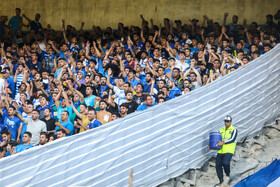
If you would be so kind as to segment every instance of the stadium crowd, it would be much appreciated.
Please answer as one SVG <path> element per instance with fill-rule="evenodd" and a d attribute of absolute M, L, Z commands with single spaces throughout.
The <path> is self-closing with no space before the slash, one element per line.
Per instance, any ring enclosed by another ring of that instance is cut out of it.
<path fill-rule="evenodd" d="M 229 13 L 224 13 L 224 20 L 221 25 L 204 15 L 202 20 L 190 19 L 188 23 L 184 23 L 180 20 L 171 21 L 165 17 L 163 25 L 154 25 L 153 20 L 147 21 L 141 14 L 142 27 L 132 26 L 128 27 L 119 22 L 117 30 L 108 27 L 104 30 L 94 24 L 89 32 L 83 29 L 85 23 L 81 23 L 79 30 L 70 25 L 66 25 L 62 19 L 62 29 L 58 31 L 53 30 L 50 24 L 43 28 L 40 22 L 40 14 L 36 14 L 34 20 L 21 13 L 18 7 L 14 16 L 9 19 L 5 16 L 1 16 L 0 21 L 1 58 L 0 91 L 0 116 L 0 158 L 23 151 L 32 147 L 43 145 L 56 139 L 82 132 L 105 124 L 134 112 L 146 109 L 192 91 L 208 84 L 222 77 L 239 68 L 243 68 L 251 61 L 272 49 L 279 41 L 279 31 L 280 25 L 274 23 L 272 15 L 266 15 L 266 24 L 259 26 L 255 21 L 248 25 L 245 19 L 241 25 L 237 15 L 232 16 L 231 24 L 227 21 Z M 23 31 L 23 27 L 27 27 L 29 31 Z M 275 19 L 279 19 L 279 15 L 275 15 Z"/>

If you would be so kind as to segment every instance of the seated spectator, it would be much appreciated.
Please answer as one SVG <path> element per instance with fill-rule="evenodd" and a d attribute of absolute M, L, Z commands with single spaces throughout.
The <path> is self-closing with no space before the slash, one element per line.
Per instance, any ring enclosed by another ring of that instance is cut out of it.
<path fill-rule="evenodd" d="M 7 152 L 6 153 L 6 157 L 9 156 L 11 156 L 14 152 L 15 147 L 18 145 L 16 141 L 12 140 L 10 141 L 8 141 L 6 145 L 6 148 Z"/>
<path fill-rule="evenodd" d="M 31 138 L 32 138 L 32 134 L 30 132 L 26 131 L 23 136 L 23 144 L 17 145 L 14 149 L 12 153 L 13 154 L 14 154 L 24 151 L 33 147 L 34 147 L 34 146 L 30 144 Z"/>
<path fill-rule="evenodd" d="M 173 97 L 174 99 L 176 94 L 181 94 L 182 93 L 180 88 L 177 87 L 175 83 L 175 80 L 172 79 L 168 81 L 168 86 L 170 90 L 169 94 L 169 98 L 173 99 Z"/>
<path fill-rule="evenodd" d="M 124 103 L 120 105 L 120 115 L 121 117 L 125 117 L 127 115 L 128 107 L 127 103 Z"/>
<path fill-rule="evenodd" d="M 40 139 L 39 144 L 38 144 L 35 146 L 40 146 L 45 145 L 48 141 L 48 136 L 47 132 L 41 132 L 40 135 Z"/>
<path fill-rule="evenodd" d="M 153 103 L 152 97 L 149 95 L 144 95 L 144 103 L 138 106 L 137 111 L 140 111 L 145 110 L 153 106 L 154 106 Z"/>
<path fill-rule="evenodd" d="M 63 129 L 59 129 L 55 132 L 57 132 L 57 139 L 59 139 L 65 137 L 66 137 L 66 131 Z"/>
<path fill-rule="evenodd" d="M 138 107 L 138 104 L 134 101 L 133 100 L 133 92 L 129 91 L 127 91 L 126 94 L 126 103 L 128 107 L 128 109 L 127 114 L 128 114 L 132 113 L 136 111 Z"/>

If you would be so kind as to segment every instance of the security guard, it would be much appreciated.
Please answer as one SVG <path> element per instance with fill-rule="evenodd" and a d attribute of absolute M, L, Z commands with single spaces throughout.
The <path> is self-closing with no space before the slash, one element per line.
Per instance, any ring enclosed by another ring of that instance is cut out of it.
<path fill-rule="evenodd" d="M 219 132 L 221 133 L 222 137 L 222 141 L 219 141 L 218 145 L 223 147 L 218 152 L 216 160 L 216 169 L 217 175 L 220 181 L 220 185 L 222 182 L 228 183 L 230 179 L 230 162 L 235 151 L 237 136 L 237 130 L 236 128 L 232 126 L 232 117 L 227 115 L 224 119 L 225 127 L 221 128 Z M 225 180 L 224 182 L 223 174 L 223 167 L 226 175 Z"/>

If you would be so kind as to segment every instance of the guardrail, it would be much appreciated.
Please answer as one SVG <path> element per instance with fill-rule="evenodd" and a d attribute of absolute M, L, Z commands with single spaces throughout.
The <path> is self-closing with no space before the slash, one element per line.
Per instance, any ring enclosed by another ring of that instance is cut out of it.
<path fill-rule="evenodd" d="M 134 113 L 126 117 L 86 132 L 49 143 L 41 147 L 36 147 L 15 155 L 0 160 L 0 186 L 81 186 L 85 185 L 96 186 L 128 186 L 129 176 L 129 170 L 133 168 L 133 186 L 155 186 L 181 174 L 192 168 L 199 168 L 216 152 L 207 150 L 209 132 L 219 130 L 223 125 L 223 117 L 228 114 L 233 117 L 233 124 L 239 131 L 238 141 L 242 140 L 247 137 L 251 137 L 260 132 L 263 126 L 272 122 L 280 116 L 280 44 L 274 49 L 248 64 L 245 68 L 241 68 L 197 90 L 141 112 Z"/>

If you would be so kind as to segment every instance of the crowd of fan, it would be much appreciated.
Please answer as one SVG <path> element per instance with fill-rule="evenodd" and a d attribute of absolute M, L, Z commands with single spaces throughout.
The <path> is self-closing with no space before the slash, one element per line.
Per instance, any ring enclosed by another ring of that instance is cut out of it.
<path fill-rule="evenodd" d="M 116 31 L 109 27 L 104 30 L 97 26 L 92 26 L 92 30 L 88 31 L 83 30 L 84 22 L 79 30 L 69 24 L 65 29 L 65 21 L 62 19 L 62 30 L 54 31 L 49 24 L 45 29 L 40 23 L 40 15 L 36 13 L 35 20 L 30 19 L 17 8 L 16 13 L 10 20 L 5 16 L 1 16 L 0 25 L 1 54 L 0 103 L 1 110 L 0 131 L 0 158 L 23 151 L 32 147 L 43 145 L 56 139 L 83 132 L 89 129 L 95 128 L 134 112 L 146 109 L 192 91 L 210 83 L 222 77 L 239 68 L 246 68 L 246 64 L 272 49 L 279 42 L 279 24 L 274 24 L 272 15 L 266 15 L 267 22 L 260 27 L 255 21 L 248 26 L 245 19 L 243 24 L 239 24 L 238 16 L 234 15 L 231 23 L 227 24 L 228 13 L 225 13 L 222 25 L 204 16 L 202 20 L 190 19 L 188 23 L 184 24 L 179 20 L 171 21 L 165 17 L 163 26 L 154 25 L 153 20 L 146 21 L 141 14 L 142 27 L 133 26 L 127 27 L 120 22 Z M 23 27 L 30 28 L 30 31 L 23 32 Z M 279 19 L 279 15 L 275 15 L 275 19 Z"/>

